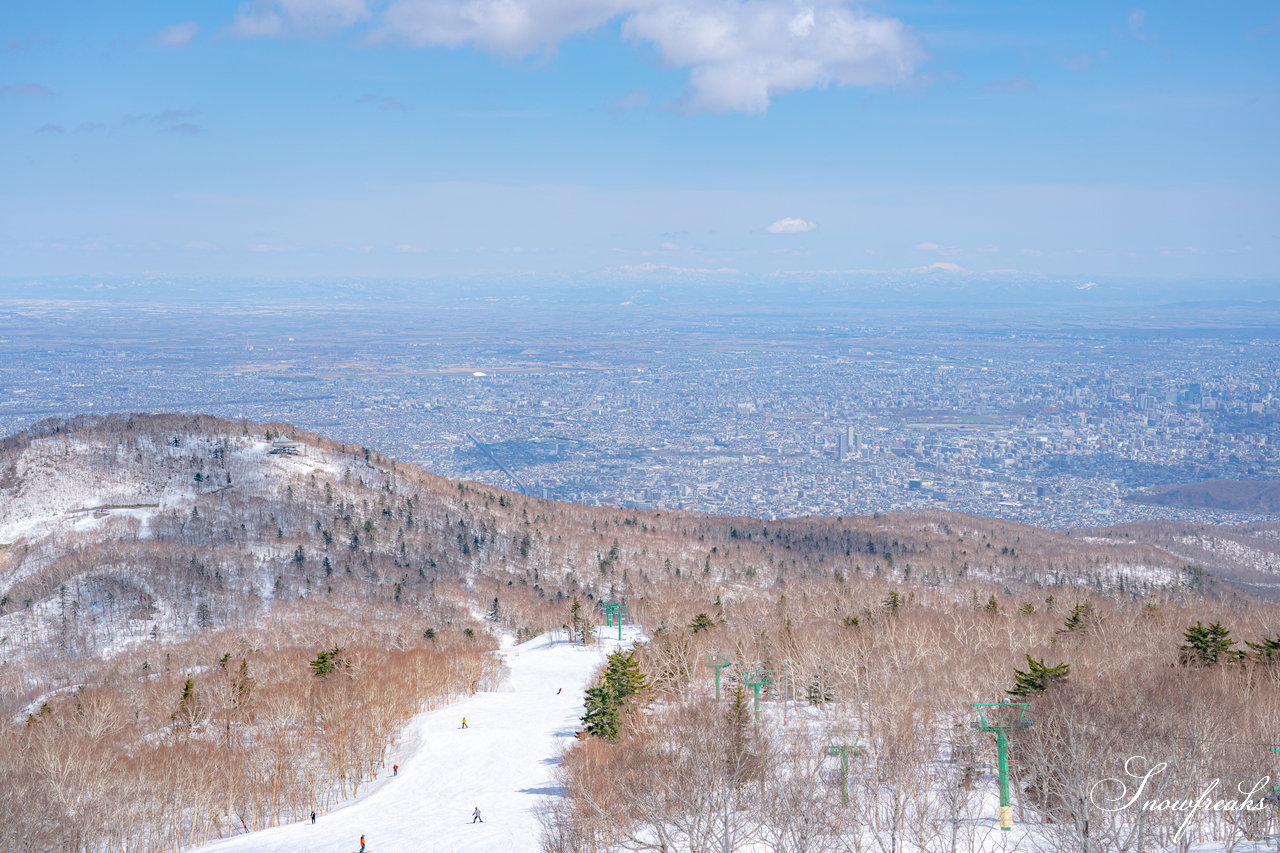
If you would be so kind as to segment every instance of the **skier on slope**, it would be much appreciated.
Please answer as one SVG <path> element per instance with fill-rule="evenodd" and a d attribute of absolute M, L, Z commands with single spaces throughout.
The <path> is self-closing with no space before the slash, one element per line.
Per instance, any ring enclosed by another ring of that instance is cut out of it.
<path fill-rule="evenodd" d="M 315 825 L 316 821 L 316 814 L 314 810 L 312 810 L 310 814 L 311 824 Z"/>
<path fill-rule="evenodd" d="M 362 834 L 360 837 L 360 848 L 359 853 L 365 853 L 366 842 L 365 841 L 365 836 Z"/>
<path fill-rule="evenodd" d="M 477 822 L 484 822 L 481 816 L 480 810 L 477 805 L 473 812 L 473 824 Z"/>
<path fill-rule="evenodd" d="M 468 727 L 467 722 L 465 717 L 463 717 L 461 723 L 461 728 L 463 729 L 467 729 Z"/>

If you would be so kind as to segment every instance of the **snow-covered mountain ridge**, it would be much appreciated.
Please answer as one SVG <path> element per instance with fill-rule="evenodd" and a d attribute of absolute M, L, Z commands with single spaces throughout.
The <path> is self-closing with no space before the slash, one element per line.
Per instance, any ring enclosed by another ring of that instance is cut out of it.
<path fill-rule="evenodd" d="M 199 625 L 228 624 L 280 597 L 290 600 L 346 589 L 369 595 L 406 595 L 446 576 L 471 584 L 520 582 L 545 598 L 582 590 L 593 597 L 625 586 L 636 594 L 656 584 L 714 583 L 728 591 L 793 575 L 867 575 L 935 586 L 987 581 L 1005 586 L 1068 584 L 1131 593 L 1205 582 L 1203 573 L 1186 574 L 1186 561 L 1160 548 L 1088 540 L 1010 523 L 945 513 L 794 519 L 771 522 L 673 511 L 640 511 L 549 503 L 487 486 L 454 482 L 381 457 L 374 450 L 346 445 L 281 424 L 254 424 L 193 415 L 110 415 L 46 421 L 0 442 L 0 549 L 0 657 L 38 646 L 64 627 L 68 605 L 93 621 L 74 632 L 84 650 L 99 649 L 122 630 L 136 634 L 158 612 L 165 613 L 168 632 L 188 633 Z M 299 454 L 272 452 L 282 438 L 302 443 Z M 54 627 L 48 614 L 55 605 L 60 617 Z"/>
<path fill-rule="evenodd" d="M 0 543 L 11 543 L 18 538 L 37 536 L 83 522 L 83 516 L 146 518 L 154 508 L 162 510 L 193 506 L 198 496 L 216 493 L 231 486 L 251 490 L 270 490 L 271 483 L 310 473 L 339 474 L 341 463 L 332 452 L 317 447 L 307 456 L 271 454 L 272 444 L 263 437 L 177 433 L 168 441 L 158 442 L 155 433 L 142 432 L 126 440 L 65 432 L 35 438 L 21 448 L 6 455 L 4 470 L 0 470 Z"/>

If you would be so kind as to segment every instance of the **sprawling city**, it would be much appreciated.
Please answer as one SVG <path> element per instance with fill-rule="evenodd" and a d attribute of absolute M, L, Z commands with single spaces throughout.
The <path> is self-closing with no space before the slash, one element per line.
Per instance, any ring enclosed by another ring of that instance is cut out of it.
<path fill-rule="evenodd" d="M 444 475 L 577 503 L 649 508 L 677 508 L 770 518 L 932 508 L 1005 518 L 1052 528 L 1091 527 L 1143 519 L 1235 522 L 1276 518 L 1280 504 L 1249 492 L 1191 504 L 1145 498 L 1151 488 L 1213 480 L 1264 481 L 1280 477 L 1280 335 L 1265 323 L 1273 305 L 1206 318 L 1204 306 L 1173 306 L 1141 324 L 1127 323 L 1123 305 L 1095 308 L 1081 321 L 1054 325 L 1031 308 L 1007 309 L 986 328 L 880 307 L 871 312 L 851 301 L 792 307 L 780 317 L 755 310 L 707 310 L 673 319 L 672 308 L 594 305 L 578 321 L 521 300 L 460 298 L 397 310 L 395 326 L 378 310 L 279 304 L 254 310 L 224 306 L 13 302 L 0 315 L 0 431 L 14 432 L 43 418 L 85 412 L 175 409 L 290 423 L 375 448 Z M 162 344 L 151 330 L 161 316 L 166 324 Z"/>

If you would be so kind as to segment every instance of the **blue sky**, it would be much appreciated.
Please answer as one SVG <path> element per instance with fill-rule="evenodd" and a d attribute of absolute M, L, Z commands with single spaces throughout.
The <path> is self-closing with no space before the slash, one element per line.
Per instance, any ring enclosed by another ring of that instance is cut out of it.
<path fill-rule="evenodd" d="M 546 280 L 710 281 L 891 279 L 1268 280 L 1280 265 L 1276 199 L 1280 176 L 1280 8 L 1273 2 L 1166 2 L 1148 8 L 1104 3 L 844 2 L 833 0 L 259 0 L 250 2 L 17 2 L 0 7 L 0 131 L 7 163 L 0 181 L 0 276 L 346 276 L 420 278 L 492 276 Z"/>

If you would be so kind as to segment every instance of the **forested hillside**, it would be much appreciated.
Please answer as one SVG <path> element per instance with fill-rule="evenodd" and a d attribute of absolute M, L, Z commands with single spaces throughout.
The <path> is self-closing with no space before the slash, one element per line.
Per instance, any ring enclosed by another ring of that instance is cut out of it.
<path fill-rule="evenodd" d="M 1101 592 L 1138 593 L 1203 584 L 1203 573 L 1165 551 L 1126 543 L 1124 548 L 1011 523 L 951 514 L 895 514 L 850 518 L 807 518 L 771 522 L 679 512 L 593 508 L 542 501 L 485 486 L 449 481 L 382 457 L 371 449 L 346 446 L 281 425 L 252 425 L 199 416 L 110 416 L 43 423 L 0 444 L 0 540 L 6 549 L 0 592 L 0 625 L 8 655 L 48 648 L 95 652 L 119 643 L 253 621 L 274 603 L 334 595 L 412 608 L 437 606 L 430 589 L 440 582 L 492 587 L 511 624 L 527 632 L 548 625 L 542 608 L 576 592 L 644 596 L 653 590 L 753 587 L 803 577 L 865 576 L 931 586 L 983 580 L 1009 586 L 1071 584 Z M 283 436 L 305 443 L 305 455 L 271 454 L 271 442 Z"/>
<path fill-rule="evenodd" d="M 1215 587 L 1211 566 L 1118 532 L 1066 535 L 1000 521 L 943 513 L 771 521 L 552 503 L 478 484 L 455 482 L 283 424 L 257 424 L 190 415 L 118 415 L 42 423 L 0 443 L 0 768 L 3 775 L 0 838 L 37 850 L 176 850 L 206 839 L 291 819 L 357 792 L 384 760 L 400 726 L 420 709 L 499 682 L 492 632 L 506 629 L 521 639 L 563 626 L 587 640 L 603 599 L 620 600 L 652 640 L 638 655 L 652 686 L 646 712 L 620 724 L 636 767 L 654 774 L 665 760 L 643 741 L 655 721 L 695 739 L 717 712 L 693 708 L 705 700 L 705 654 L 731 654 L 730 684 L 751 669 L 773 671 L 762 702 L 802 701 L 867 734 L 872 755 L 901 755 L 900 772 L 945 775 L 934 767 L 952 748 L 941 727 L 955 727 L 970 701 L 998 699 L 1028 658 L 1071 664 L 1071 691 L 1052 708 L 1090 709 L 1091 719 L 1145 720 L 1142 744 L 1173 744 L 1227 731 L 1204 716 L 1211 709 L 1265 708 L 1268 715 L 1241 722 L 1252 738 L 1275 737 L 1276 680 L 1269 659 L 1231 655 L 1224 668 L 1189 666 L 1180 650 L 1192 622 L 1228 625 L 1238 651 L 1275 633 L 1275 609 Z M 566 766 L 575 827 L 619 818 L 577 795 L 593 784 L 582 767 L 602 744 L 590 744 Z M 600 840 L 590 834 L 563 840 L 587 851 Z M 1106 749 L 1099 743 L 1090 772 L 1104 770 Z M 1063 794 L 1040 791 L 1045 809 Z M 1056 740 L 1044 750 L 1075 748 Z"/>

